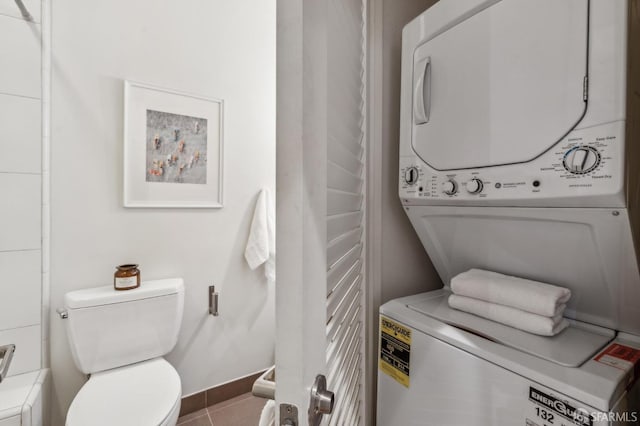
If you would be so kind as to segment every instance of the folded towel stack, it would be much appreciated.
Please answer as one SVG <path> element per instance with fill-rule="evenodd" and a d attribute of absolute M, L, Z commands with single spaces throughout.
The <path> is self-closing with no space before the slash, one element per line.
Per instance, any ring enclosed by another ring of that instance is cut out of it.
<path fill-rule="evenodd" d="M 563 317 L 564 310 L 571 295 L 570 290 L 565 288 L 488 271 L 476 269 L 472 269 L 454 277 L 451 281 L 451 289 L 453 293 L 449 298 L 449 307 L 467 312 L 532 333 L 545 336 L 552 336 L 558 334 L 570 324 Z"/>

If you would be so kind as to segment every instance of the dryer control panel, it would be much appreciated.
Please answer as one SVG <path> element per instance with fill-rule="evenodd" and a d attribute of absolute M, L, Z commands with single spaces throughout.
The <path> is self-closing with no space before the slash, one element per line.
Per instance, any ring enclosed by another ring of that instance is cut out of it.
<path fill-rule="evenodd" d="M 529 162 L 464 170 L 439 171 L 432 168 L 420 159 L 417 155 L 400 158 L 399 195 L 405 205 L 509 205 L 513 206 L 539 204 L 540 200 L 549 199 L 547 206 L 567 206 L 584 205 L 586 196 L 592 206 L 599 198 L 605 207 L 624 206 L 623 187 L 624 165 L 624 143 L 625 121 L 620 121 L 599 126 L 573 131 L 549 150 Z"/>

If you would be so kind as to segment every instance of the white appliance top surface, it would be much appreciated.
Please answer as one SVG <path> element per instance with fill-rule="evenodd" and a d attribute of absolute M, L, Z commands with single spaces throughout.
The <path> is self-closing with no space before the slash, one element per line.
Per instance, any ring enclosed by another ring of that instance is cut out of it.
<path fill-rule="evenodd" d="M 127 302 L 174 294 L 183 291 L 184 286 L 182 278 L 173 278 L 160 280 L 142 282 L 139 288 L 128 290 L 123 290 L 119 291 L 114 289 L 113 285 L 99 287 L 80 290 L 70 292 L 65 295 L 65 307 L 69 309 L 85 308 L 110 304 Z"/>
<path fill-rule="evenodd" d="M 452 325 L 416 309 L 429 309 L 431 303 L 436 310 L 442 301 L 450 294 L 446 288 L 389 301 L 380 307 L 380 314 L 414 329 L 413 340 L 430 336 L 521 376 L 533 382 L 539 383 L 600 410 L 607 411 L 617 401 L 633 378 L 633 371 L 627 371 L 596 361 L 594 355 L 601 353 L 603 348 L 596 348 L 598 339 L 602 338 L 601 343 L 605 348 L 610 340 L 640 349 L 640 338 L 626 334 L 616 336 L 599 327 L 590 328 L 586 323 L 580 333 L 561 334 L 555 339 L 542 344 L 549 347 L 535 352 L 544 352 L 558 356 L 571 348 L 576 351 L 585 351 L 580 357 L 587 360 L 578 367 L 568 367 L 533 354 L 526 340 L 531 339 L 531 342 L 541 342 L 534 336 L 514 329 L 497 327 L 484 328 L 478 324 L 484 323 L 481 318 L 472 316 L 473 329 L 483 328 L 485 333 L 489 332 L 513 345 L 515 343 L 525 345 L 529 349 L 522 349 L 482 337 Z M 424 362 L 425 354 L 411 353 L 412 362 Z M 572 330 L 583 326 L 573 324 Z M 586 342 L 577 342 L 584 338 Z"/>
<path fill-rule="evenodd" d="M 95 374 L 90 379 L 81 389 L 74 399 L 67 415 L 67 426 L 86 425 L 122 425 L 127 424 L 150 425 L 160 425 L 170 413 L 181 396 L 181 382 L 177 372 L 167 361 L 161 358 L 151 360 Z"/>
<path fill-rule="evenodd" d="M 543 359 L 568 367 L 576 367 L 580 366 L 615 337 L 615 331 L 575 321 L 571 321 L 571 326 L 555 336 L 551 337 L 540 336 L 523 331 L 471 314 L 450 308 L 448 304 L 448 298 L 451 293 L 447 289 L 443 291 L 407 304 L 408 308 L 448 324 L 468 331 L 493 341 L 525 352 Z"/>

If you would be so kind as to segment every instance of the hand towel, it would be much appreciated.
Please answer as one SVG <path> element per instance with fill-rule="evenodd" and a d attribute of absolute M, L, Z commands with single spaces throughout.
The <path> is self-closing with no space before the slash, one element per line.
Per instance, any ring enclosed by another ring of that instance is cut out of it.
<path fill-rule="evenodd" d="M 495 304 L 473 298 L 452 294 L 448 300 L 450 307 L 456 309 L 466 312 L 531 333 L 544 336 L 553 336 L 559 333 L 569 326 L 568 321 L 561 316 L 552 317 L 547 317 L 539 315 L 502 305 Z"/>
<path fill-rule="evenodd" d="M 275 423 L 275 400 L 268 400 L 262 410 L 258 425 L 259 426 L 273 426 Z"/>
<path fill-rule="evenodd" d="M 557 316 L 564 309 L 563 305 L 571 298 L 571 291 L 565 288 L 539 282 L 478 269 L 471 269 L 452 278 L 451 283 L 451 289 L 453 293 L 519 309 L 536 314 L 549 317 Z"/>
<path fill-rule="evenodd" d="M 270 282 L 275 282 L 275 217 L 274 208 L 271 195 L 269 190 L 266 188 L 261 190 L 257 200 L 251 225 L 249 237 L 245 251 L 245 258 L 250 268 L 255 269 L 264 263 L 266 279 Z"/>

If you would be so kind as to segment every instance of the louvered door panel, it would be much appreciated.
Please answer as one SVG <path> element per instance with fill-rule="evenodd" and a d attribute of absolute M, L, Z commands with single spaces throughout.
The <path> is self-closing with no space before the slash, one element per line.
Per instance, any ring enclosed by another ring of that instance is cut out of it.
<path fill-rule="evenodd" d="M 364 362 L 363 350 L 364 308 L 363 242 L 364 234 L 364 130 L 364 5 L 362 0 L 328 0 L 328 85 L 327 136 L 328 140 L 327 191 L 327 350 L 328 388 L 335 392 L 337 397 L 333 413 L 328 420 L 329 425 L 356 426 L 361 424 L 361 405 Z"/>
<path fill-rule="evenodd" d="M 336 143 L 332 143 L 330 139 L 328 146 L 329 163 L 333 163 L 343 168 L 352 174 L 357 176 L 361 176 L 363 165 L 361 160 L 362 156 L 356 156 L 345 147 Z M 339 129 L 333 129 L 336 133 Z"/>
<path fill-rule="evenodd" d="M 363 197 L 362 194 L 358 194 L 333 190 L 329 189 L 327 194 L 328 202 L 328 216 L 338 215 L 346 213 L 361 211 L 361 205 Z"/>
<path fill-rule="evenodd" d="M 329 243 L 327 249 L 327 262 L 330 273 L 332 267 L 355 246 L 361 242 L 362 236 L 362 228 L 360 227 L 342 235 Z"/>
<path fill-rule="evenodd" d="M 327 234 L 329 243 L 344 234 L 361 226 L 363 214 L 362 210 L 333 216 L 328 219 L 327 228 Z"/>
<path fill-rule="evenodd" d="M 327 281 L 327 294 L 329 295 L 341 282 L 350 269 L 354 267 L 361 268 L 356 264 L 361 261 L 363 244 L 358 244 L 349 251 L 330 268 Z"/>
<path fill-rule="evenodd" d="M 328 163 L 328 174 L 327 179 L 329 188 L 349 192 L 360 193 L 362 187 L 363 181 L 361 176 L 355 175 L 340 167 L 333 163 Z"/>

